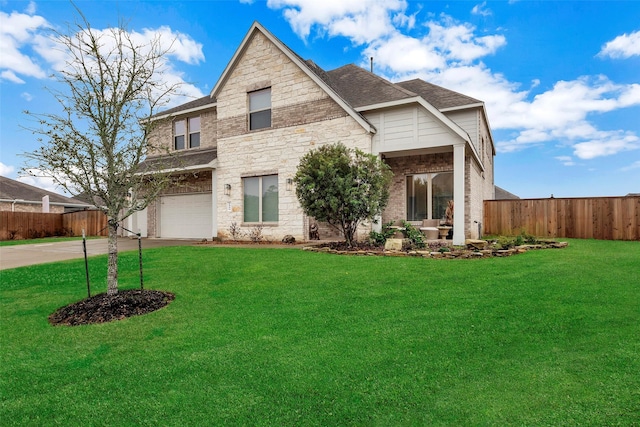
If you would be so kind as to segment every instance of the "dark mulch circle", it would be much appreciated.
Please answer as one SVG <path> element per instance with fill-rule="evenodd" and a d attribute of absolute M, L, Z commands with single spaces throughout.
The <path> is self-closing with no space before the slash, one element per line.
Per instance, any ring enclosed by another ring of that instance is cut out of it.
<path fill-rule="evenodd" d="M 154 290 L 123 290 L 110 297 L 106 293 L 94 296 L 61 308 L 49 316 L 49 322 L 53 325 L 66 325 L 71 326 L 110 322 L 155 311 L 169 304 L 176 297 L 172 293 Z"/>

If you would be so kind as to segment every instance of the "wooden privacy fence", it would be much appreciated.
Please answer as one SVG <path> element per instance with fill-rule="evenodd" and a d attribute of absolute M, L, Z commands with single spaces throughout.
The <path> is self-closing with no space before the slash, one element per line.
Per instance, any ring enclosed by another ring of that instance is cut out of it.
<path fill-rule="evenodd" d="M 107 236 L 106 217 L 101 211 L 82 211 L 70 213 L 52 213 L 18 212 L 0 211 L 0 240 L 25 239 L 55 236 L 81 236 L 83 228 L 87 236 Z"/>
<path fill-rule="evenodd" d="M 499 235 L 515 235 L 525 232 L 536 236 L 578 238 L 590 238 L 608 240 L 640 240 L 640 196 L 627 196 L 625 197 L 574 198 L 528 199 L 504 200 L 484 200 L 484 219 L 483 224 L 484 234 Z"/>

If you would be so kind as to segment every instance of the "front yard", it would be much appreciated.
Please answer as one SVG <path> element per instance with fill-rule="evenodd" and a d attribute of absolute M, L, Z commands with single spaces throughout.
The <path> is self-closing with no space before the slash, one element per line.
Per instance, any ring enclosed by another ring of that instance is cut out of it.
<path fill-rule="evenodd" d="M 226 248 L 212 246 L 164 248 L 145 251 L 145 287 L 173 292 L 177 298 L 166 307 L 151 314 L 110 323 L 73 327 L 51 327 L 46 319 L 55 309 L 86 297 L 83 260 L 0 271 L 0 419 L 4 425 L 424 425 L 638 425 L 640 411 L 640 242 L 571 240 L 568 249 L 530 252 L 516 257 L 467 260 L 445 260 L 341 256 L 290 249 Z M 121 256 L 121 290 L 137 287 L 137 252 Z M 90 260 L 94 292 L 105 290 L 106 255 Z"/>

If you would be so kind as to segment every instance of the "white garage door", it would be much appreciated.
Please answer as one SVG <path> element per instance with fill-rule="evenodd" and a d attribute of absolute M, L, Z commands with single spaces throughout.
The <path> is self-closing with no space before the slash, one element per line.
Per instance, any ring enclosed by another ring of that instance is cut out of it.
<path fill-rule="evenodd" d="M 212 238 L 212 194 L 194 194 L 192 195 L 185 195 L 163 196 L 160 200 L 160 237 L 165 238 Z"/>

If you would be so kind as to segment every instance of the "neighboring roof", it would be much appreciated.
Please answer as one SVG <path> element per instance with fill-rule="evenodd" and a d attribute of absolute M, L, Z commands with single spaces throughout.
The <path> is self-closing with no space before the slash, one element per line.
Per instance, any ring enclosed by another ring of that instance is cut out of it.
<path fill-rule="evenodd" d="M 35 203 L 41 203 L 42 199 L 45 195 L 48 195 L 50 203 L 72 206 L 85 205 L 88 207 L 93 206 L 82 201 L 64 196 L 50 191 L 27 184 L 0 175 L 0 199 L 9 200 L 18 200 L 31 201 Z"/>
<path fill-rule="evenodd" d="M 505 190 L 500 187 L 494 185 L 495 189 L 495 193 L 494 200 L 502 200 L 521 199 L 518 196 Z"/>
<path fill-rule="evenodd" d="M 353 64 L 349 64 L 342 67 L 327 72 L 330 85 L 354 108 L 412 98 L 417 94 L 409 91 Z"/>
<path fill-rule="evenodd" d="M 217 148 L 209 149 L 192 149 L 161 156 L 150 157 L 140 164 L 140 173 L 180 170 L 191 170 L 210 169 L 215 168 L 217 157 Z"/>
<path fill-rule="evenodd" d="M 482 104 L 482 101 L 473 98 L 445 88 L 432 84 L 420 79 L 415 79 L 396 83 L 396 85 L 415 93 L 440 110 L 469 105 Z"/>
<path fill-rule="evenodd" d="M 640 196 L 640 193 L 629 193 L 624 197 L 636 197 Z"/>

